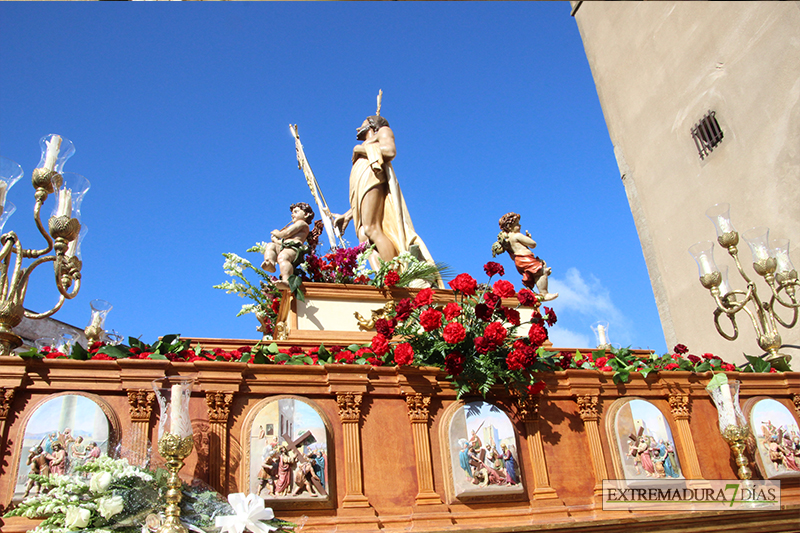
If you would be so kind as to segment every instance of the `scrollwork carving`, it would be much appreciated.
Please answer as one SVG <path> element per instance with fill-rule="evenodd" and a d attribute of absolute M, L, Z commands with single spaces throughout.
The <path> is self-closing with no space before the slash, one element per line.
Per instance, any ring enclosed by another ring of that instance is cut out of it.
<path fill-rule="evenodd" d="M 429 408 L 431 397 L 429 396 L 417 393 L 417 394 L 406 394 L 406 400 L 409 416 L 412 422 L 416 421 L 427 422 L 429 418 Z"/>
<path fill-rule="evenodd" d="M 339 415 L 342 422 L 358 422 L 360 418 L 362 397 L 361 393 L 337 393 L 337 402 L 339 409 Z"/>
<path fill-rule="evenodd" d="M 583 421 L 599 421 L 598 396 L 588 395 L 581 395 L 576 397 L 576 401 L 578 405 L 580 416 Z"/>
<path fill-rule="evenodd" d="M 689 396 L 685 394 L 674 393 L 670 394 L 668 399 L 673 416 L 677 419 L 688 419 L 690 413 Z"/>
<path fill-rule="evenodd" d="M 8 417 L 13 399 L 14 393 L 14 389 L 0 388 L 0 420 L 4 420 Z"/>
<path fill-rule="evenodd" d="M 155 399 L 155 392 L 151 390 L 142 389 L 140 390 L 132 390 L 127 392 L 128 398 L 131 421 L 149 421 L 151 416 L 152 406 Z"/>
<path fill-rule="evenodd" d="M 230 413 L 230 407 L 232 403 L 233 393 L 227 392 L 206 392 L 206 400 L 208 411 L 209 421 L 213 423 L 227 423 Z"/>

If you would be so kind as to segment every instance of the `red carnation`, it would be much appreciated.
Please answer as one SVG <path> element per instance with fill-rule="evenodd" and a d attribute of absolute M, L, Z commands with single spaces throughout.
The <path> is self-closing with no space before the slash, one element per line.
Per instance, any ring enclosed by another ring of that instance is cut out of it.
<path fill-rule="evenodd" d="M 595 360 L 595 363 L 596 367 L 601 368 L 606 365 L 607 361 L 608 361 L 608 357 L 600 357 Z"/>
<path fill-rule="evenodd" d="M 732 372 L 737 370 L 736 366 L 732 364 L 723 362 L 721 365 L 722 370 Z"/>
<path fill-rule="evenodd" d="M 601 371 L 608 372 L 613 371 L 613 368 L 607 364 L 600 369 Z"/>
<path fill-rule="evenodd" d="M 455 291 L 458 291 L 467 296 L 474 295 L 477 289 L 477 284 L 476 280 L 466 273 L 461 273 L 456 278 L 449 282 L 449 286 Z"/>
<path fill-rule="evenodd" d="M 484 270 L 486 274 L 490 277 L 494 276 L 495 274 L 499 274 L 500 276 L 504 276 L 504 268 L 500 263 L 489 261 L 484 266 Z"/>
<path fill-rule="evenodd" d="M 281 300 L 280 298 L 274 298 L 271 303 L 270 307 L 273 312 L 277 314 L 278 313 L 280 308 Z"/>
<path fill-rule="evenodd" d="M 674 352 L 680 354 L 684 354 L 688 352 L 688 348 L 683 344 L 677 344 L 674 348 Z"/>
<path fill-rule="evenodd" d="M 526 388 L 529 395 L 539 394 L 541 392 L 546 388 L 546 384 L 542 381 L 540 381 L 526 387 Z"/>
<path fill-rule="evenodd" d="M 482 303 L 475 306 L 475 313 L 476 317 L 483 321 L 490 321 L 494 310 L 487 305 Z"/>
<path fill-rule="evenodd" d="M 492 287 L 493 292 L 501 298 L 509 298 L 515 296 L 516 292 L 512 283 L 506 280 L 501 279 L 495 282 Z"/>
<path fill-rule="evenodd" d="M 335 355 L 335 361 L 337 362 L 351 364 L 355 361 L 355 355 L 349 350 L 342 350 Z"/>
<path fill-rule="evenodd" d="M 544 309 L 546 316 L 547 316 L 546 321 L 548 325 L 552 327 L 556 322 L 557 321 L 557 317 L 553 309 L 550 308 L 545 306 Z"/>
<path fill-rule="evenodd" d="M 693 354 L 688 354 L 686 358 L 694 364 L 696 364 L 702 361 L 703 360 L 699 357 Z"/>
<path fill-rule="evenodd" d="M 444 311 L 444 316 L 447 321 L 451 321 L 461 315 L 462 309 L 457 303 L 451 302 L 445 306 Z"/>
<path fill-rule="evenodd" d="M 498 295 L 491 291 L 489 291 L 484 294 L 483 299 L 484 303 L 491 309 L 495 309 L 499 306 L 501 299 Z"/>
<path fill-rule="evenodd" d="M 379 333 L 372 338 L 371 344 L 371 348 L 374 353 L 379 356 L 385 355 L 389 350 L 389 346 L 388 339 L 383 335 Z"/>
<path fill-rule="evenodd" d="M 90 358 L 93 360 L 114 360 L 114 358 L 104 353 L 96 353 Z"/>
<path fill-rule="evenodd" d="M 502 309 L 505 315 L 506 321 L 515 326 L 519 326 L 521 321 L 520 314 L 516 309 L 504 307 Z"/>
<path fill-rule="evenodd" d="M 522 289 L 517 293 L 517 297 L 521 305 L 526 306 L 535 306 L 539 300 L 534 293 L 528 289 Z"/>
<path fill-rule="evenodd" d="M 435 309 L 429 308 L 420 313 L 419 321 L 425 331 L 428 332 L 432 331 L 441 327 L 442 319 L 442 313 Z"/>
<path fill-rule="evenodd" d="M 459 353 L 455 352 L 447 355 L 445 359 L 445 368 L 449 375 L 453 376 L 457 376 L 463 372 L 465 360 L 464 356 Z"/>
<path fill-rule="evenodd" d="M 678 370 L 680 369 L 680 365 L 677 363 L 669 363 L 663 368 L 666 370 Z"/>
<path fill-rule="evenodd" d="M 548 334 L 546 328 L 539 323 L 532 324 L 528 334 L 531 344 L 538 347 L 544 343 L 548 339 Z"/>
<path fill-rule="evenodd" d="M 384 280 L 384 285 L 389 288 L 394 287 L 398 283 L 400 279 L 399 274 L 395 271 L 390 271 L 385 274 Z"/>
<path fill-rule="evenodd" d="M 500 345 L 504 341 L 507 335 L 507 331 L 503 325 L 499 322 L 492 322 L 485 328 L 484 332 L 484 336 L 488 338 L 493 344 Z"/>
<path fill-rule="evenodd" d="M 474 338 L 474 344 L 476 351 L 482 354 L 485 354 L 497 347 L 489 339 L 484 336 Z"/>
<path fill-rule="evenodd" d="M 382 318 L 375 321 L 375 328 L 378 333 L 382 335 L 388 339 L 394 335 L 394 322 Z"/>
<path fill-rule="evenodd" d="M 462 324 L 455 322 L 451 322 L 446 325 L 443 331 L 443 339 L 449 344 L 456 344 L 464 340 L 466 335 L 466 331 Z"/>
<path fill-rule="evenodd" d="M 516 350 L 514 350 L 507 355 L 506 360 L 507 367 L 512 371 L 517 370 L 521 370 L 525 368 L 524 362 L 523 361 L 522 354 Z"/>
<path fill-rule="evenodd" d="M 395 348 L 394 355 L 395 362 L 399 365 L 409 365 L 413 362 L 414 356 L 414 352 L 413 348 L 410 344 L 406 343 L 402 343 Z"/>
<path fill-rule="evenodd" d="M 421 290 L 417 295 L 414 300 L 413 306 L 415 309 L 432 303 L 433 294 L 433 290 L 429 288 Z"/>
<path fill-rule="evenodd" d="M 404 298 L 399 301 L 396 306 L 396 319 L 399 321 L 403 321 L 407 319 L 410 315 L 412 311 L 413 307 L 410 299 Z"/>

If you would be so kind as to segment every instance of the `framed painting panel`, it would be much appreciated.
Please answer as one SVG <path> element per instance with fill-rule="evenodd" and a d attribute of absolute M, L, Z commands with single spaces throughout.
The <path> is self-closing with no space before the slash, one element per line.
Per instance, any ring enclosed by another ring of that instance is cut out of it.
<path fill-rule="evenodd" d="M 745 404 L 744 413 L 748 420 L 755 441 L 756 449 L 754 456 L 758 468 L 765 479 L 777 479 L 796 478 L 800 477 L 800 431 L 797 420 L 786 406 L 773 398 L 765 397 L 750 398 Z"/>

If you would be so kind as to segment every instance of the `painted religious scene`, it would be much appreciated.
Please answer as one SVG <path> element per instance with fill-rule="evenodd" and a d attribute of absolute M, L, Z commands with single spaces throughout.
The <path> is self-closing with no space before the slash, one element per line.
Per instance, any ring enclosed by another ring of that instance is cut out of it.
<path fill-rule="evenodd" d="M 40 485 L 28 476 L 30 472 L 42 475 L 72 473 L 77 466 L 93 460 L 108 453 L 110 430 L 109 420 L 99 405 L 86 396 L 75 394 L 67 394 L 57 396 L 38 407 L 29 420 L 25 428 L 16 484 L 13 501 L 20 501 L 29 495 L 38 494 Z"/>
<path fill-rule="evenodd" d="M 797 422 L 787 408 L 779 402 L 773 399 L 762 399 L 755 403 L 750 412 L 749 419 L 752 431 L 756 441 L 757 453 L 757 462 L 765 478 L 775 478 L 800 477 L 800 432 Z"/>
<path fill-rule="evenodd" d="M 456 410 L 451 420 L 449 428 L 449 439 L 454 495 L 458 497 L 491 493 L 501 493 L 514 494 L 522 492 L 521 468 L 519 468 L 517 439 L 513 425 L 505 413 L 494 405 L 483 401 L 467 402 Z"/>
<path fill-rule="evenodd" d="M 266 499 L 301 498 L 328 499 L 329 487 L 327 430 L 321 416 L 310 404 L 298 399 L 285 397 L 266 403 L 254 418 L 250 433 L 249 491 Z"/>
<path fill-rule="evenodd" d="M 663 414 L 656 406 L 645 400 L 633 399 L 624 403 L 618 410 L 615 417 L 615 431 L 625 479 L 645 479 L 649 478 L 672 479 L 684 479 L 672 434 Z"/>

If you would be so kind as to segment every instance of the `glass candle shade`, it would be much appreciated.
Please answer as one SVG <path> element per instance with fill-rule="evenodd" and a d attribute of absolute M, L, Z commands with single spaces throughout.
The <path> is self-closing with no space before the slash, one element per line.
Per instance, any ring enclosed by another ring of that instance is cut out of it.
<path fill-rule="evenodd" d="M 66 257 L 76 257 L 80 260 L 82 259 L 81 252 L 81 245 L 85 237 L 88 232 L 88 228 L 85 224 L 81 224 L 81 228 L 79 233 L 78 238 L 70 242 L 66 252 Z"/>
<path fill-rule="evenodd" d="M 63 353 L 66 355 L 70 355 L 72 347 L 76 340 L 72 334 L 68 333 L 62 333 L 56 341 L 55 347 L 56 351 Z"/>
<path fill-rule="evenodd" d="M 68 216 L 80 220 L 80 208 L 83 197 L 90 188 L 90 182 L 83 176 L 73 173 L 66 173 L 62 175 L 62 181 L 61 186 L 54 190 L 55 198 L 55 204 L 51 216 L 53 217 Z"/>
<path fill-rule="evenodd" d="M 789 247 L 790 243 L 789 239 L 779 238 L 781 239 L 774 239 L 770 241 L 770 245 L 777 264 L 776 269 L 776 273 L 787 273 L 795 269 L 791 261 L 789 254 Z"/>
<path fill-rule="evenodd" d="M 155 380 L 152 382 L 160 408 L 159 431 L 159 440 L 167 433 L 176 435 L 182 439 L 193 435 L 189 410 L 189 401 L 194 380 L 190 378 L 173 376 Z"/>
<path fill-rule="evenodd" d="M 720 384 L 710 384 L 706 388 L 713 400 L 718 412 L 718 420 L 720 432 L 724 435 L 726 428 L 731 426 L 742 427 L 747 425 L 746 419 L 739 405 L 739 390 L 740 382 L 737 380 L 731 380 Z"/>
<path fill-rule="evenodd" d="M 596 338 L 597 344 L 597 348 L 604 348 L 610 345 L 608 334 L 609 325 L 607 321 L 598 321 L 591 326 Z"/>
<path fill-rule="evenodd" d="M 742 237 L 747 243 L 751 250 L 754 264 L 760 261 L 765 261 L 771 257 L 772 251 L 769 245 L 769 228 L 762 226 L 758 226 L 742 232 Z"/>
<path fill-rule="evenodd" d="M 109 302 L 101 299 L 95 299 L 90 302 L 91 312 L 91 318 L 88 326 L 95 327 L 102 331 L 105 327 L 105 320 L 108 314 L 113 307 Z"/>
<path fill-rule="evenodd" d="M 705 214 L 715 225 L 716 233 L 718 238 L 727 233 L 736 232 L 729 218 L 730 206 L 728 203 L 719 203 L 721 204 L 716 204 L 707 210 Z"/>
<path fill-rule="evenodd" d="M 23 170 L 21 166 L 13 161 L 4 157 L 0 157 L 0 214 L 4 214 L 5 210 L 7 194 L 9 190 L 23 175 Z"/>
<path fill-rule="evenodd" d="M 61 174 L 65 163 L 75 152 L 75 147 L 71 141 L 56 134 L 50 134 L 40 139 L 40 145 L 42 152 L 41 158 L 37 168 L 44 168 L 48 170 L 52 170 Z"/>
<path fill-rule="evenodd" d="M 702 241 L 693 245 L 689 248 L 689 252 L 694 258 L 698 265 L 700 277 L 716 272 L 720 272 L 715 263 L 713 255 L 714 244 L 713 241 Z"/>
<path fill-rule="evenodd" d="M 6 202 L 4 206 L 0 207 L 0 211 L 2 211 L 2 214 L 0 214 L 0 232 L 2 232 L 5 224 L 10 217 L 16 210 L 16 206 L 10 202 Z"/>
<path fill-rule="evenodd" d="M 34 345 L 38 352 L 50 351 L 53 350 L 56 345 L 56 339 L 52 337 L 43 337 L 35 340 Z"/>

